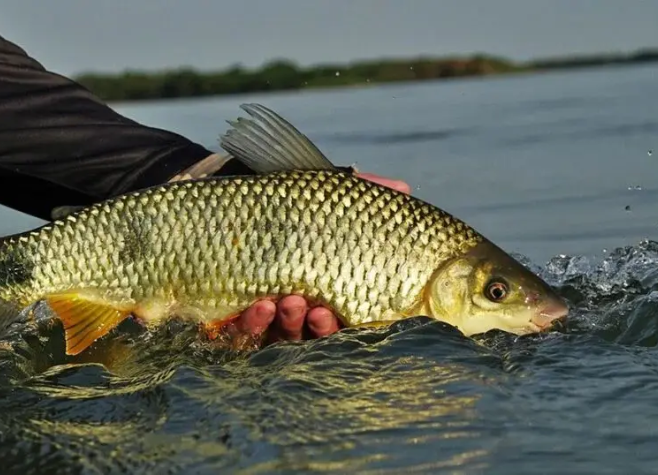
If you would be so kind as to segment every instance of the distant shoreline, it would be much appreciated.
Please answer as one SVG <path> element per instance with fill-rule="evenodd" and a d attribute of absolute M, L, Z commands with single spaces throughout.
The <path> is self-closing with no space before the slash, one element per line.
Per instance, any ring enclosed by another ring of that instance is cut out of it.
<path fill-rule="evenodd" d="M 122 102 L 231 95 L 255 93 L 373 85 L 387 83 L 439 80 L 521 73 L 527 73 L 618 65 L 658 62 L 658 48 L 640 50 L 632 53 L 585 55 L 546 58 L 523 62 L 515 62 L 504 58 L 482 54 L 469 56 L 436 58 L 424 57 L 405 59 L 385 59 L 353 62 L 346 64 L 325 64 L 301 68 L 289 60 L 275 60 L 257 69 L 246 69 L 237 65 L 224 70 L 212 71 L 200 71 L 190 68 L 181 68 L 159 71 L 126 71 L 118 74 L 84 73 L 73 78 L 105 101 Z"/>

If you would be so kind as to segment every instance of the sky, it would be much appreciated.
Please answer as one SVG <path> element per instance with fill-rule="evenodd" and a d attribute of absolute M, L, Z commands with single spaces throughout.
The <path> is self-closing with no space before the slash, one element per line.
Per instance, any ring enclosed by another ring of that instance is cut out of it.
<path fill-rule="evenodd" d="M 33 0 L 1 0 L 0 35 L 18 44 L 49 69 L 67 75 L 88 71 L 116 72 L 127 69 L 156 69 L 185 66 L 207 69 L 221 69 L 237 63 L 253 68 L 275 58 L 288 58 L 305 65 L 327 62 L 344 62 L 365 58 L 460 54 L 486 52 L 520 60 L 543 56 L 610 51 L 627 51 L 658 45 L 658 1 L 639 0 L 225 0 L 58 0 L 49 2 Z"/>

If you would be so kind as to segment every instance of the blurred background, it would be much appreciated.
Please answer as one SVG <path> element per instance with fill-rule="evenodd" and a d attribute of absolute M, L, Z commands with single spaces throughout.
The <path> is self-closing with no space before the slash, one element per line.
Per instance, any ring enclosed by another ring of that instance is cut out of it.
<path fill-rule="evenodd" d="M 256 101 L 276 110 L 314 140 L 338 164 L 356 164 L 362 170 L 406 180 L 418 196 L 453 213 L 508 250 L 520 253 L 539 263 L 559 254 L 601 254 L 612 248 L 655 237 L 658 230 L 657 187 L 658 80 L 658 3 L 605 0 L 530 2 L 519 0 L 408 0 L 353 0 L 313 2 L 303 0 L 177 1 L 170 0 L 108 1 L 61 0 L 49 3 L 3 0 L 0 33 L 51 70 L 79 80 L 120 112 L 140 122 L 178 132 L 214 150 L 228 120 L 242 114 L 239 104 Z M 1 234 L 25 230 L 42 222 L 2 208 Z"/>

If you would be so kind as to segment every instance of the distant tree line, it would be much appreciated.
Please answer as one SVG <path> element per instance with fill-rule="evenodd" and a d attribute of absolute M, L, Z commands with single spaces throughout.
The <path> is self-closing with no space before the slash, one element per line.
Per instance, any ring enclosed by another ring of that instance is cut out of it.
<path fill-rule="evenodd" d="M 301 67 L 288 60 L 275 60 L 258 69 L 249 70 L 237 65 L 224 70 L 203 72 L 190 68 L 181 68 L 156 72 L 134 71 L 129 70 L 118 74 L 86 73 L 74 78 L 105 101 L 125 101 L 222 95 L 258 92 L 292 90 L 307 88 L 349 86 L 408 81 L 435 80 L 509 73 L 596 66 L 601 65 L 658 61 L 658 49 L 641 51 L 628 55 L 604 55 L 552 58 L 519 63 L 503 58 L 483 54 L 466 57 L 426 58 L 361 61 L 348 64 L 329 64 L 307 67 Z"/>
<path fill-rule="evenodd" d="M 605 54 L 550 58 L 531 61 L 526 64 L 528 68 L 532 70 L 577 68 L 621 64 L 631 64 L 655 62 L 658 61 L 658 49 L 645 49 L 629 54 Z"/>

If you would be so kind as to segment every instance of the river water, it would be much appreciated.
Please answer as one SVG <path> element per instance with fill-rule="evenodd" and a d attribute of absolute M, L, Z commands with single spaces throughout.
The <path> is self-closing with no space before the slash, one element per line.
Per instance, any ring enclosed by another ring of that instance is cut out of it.
<path fill-rule="evenodd" d="M 173 323 L 155 334 L 146 334 L 128 323 L 85 356 L 72 361 L 63 357 L 62 334 L 58 328 L 36 334 L 15 329 L 14 349 L 0 348 L 0 459 L 9 473 L 232 473 L 249 474 L 272 473 L 656 473 L 658 425 L 658 241 L 658 67 L 643 66 L 485 79 L 140 104 L 117 104 L 116 109 L 141 122 L 177 131 L 216 150 L 216 139 L 243 102 L 259 102 L 279 112 L 312 138 L 335 162 L 406 180 L 415 194 L 459 216 L 554 284 L 574 308 L 565 331 L 520 339 L 496 332 L 469 340 L 447 326 L 419 318 L 380 331 L 344 331 L 324 339 L 275 345 L 254 353 L 230 354 L 202 345 L 192 329 Z M 0 211 L 2 234 L 24 230 L 41 223 L 5 209 Z"/>

